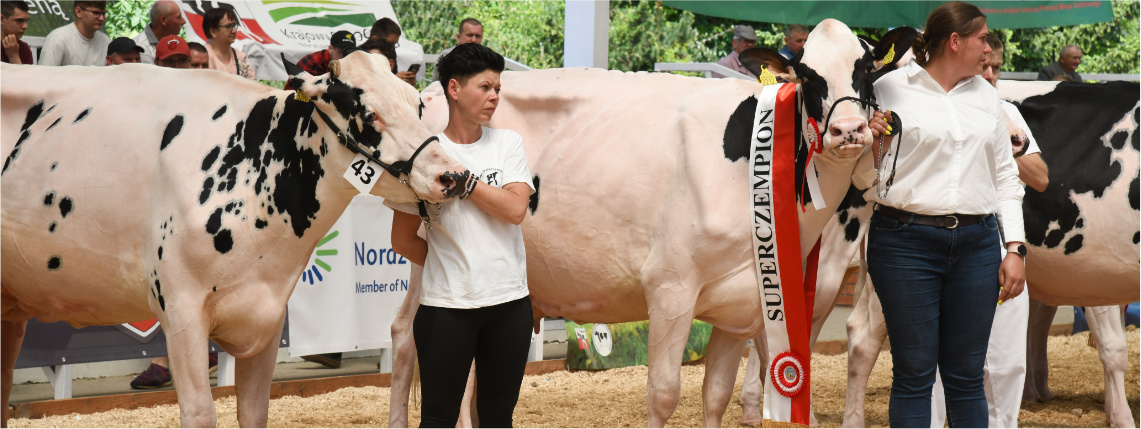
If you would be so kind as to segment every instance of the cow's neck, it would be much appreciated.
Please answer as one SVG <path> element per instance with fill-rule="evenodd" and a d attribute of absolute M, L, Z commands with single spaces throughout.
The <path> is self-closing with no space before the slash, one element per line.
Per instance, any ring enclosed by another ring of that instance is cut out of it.
<path fill-rule="evenodd" d="M 819 155 L 813 158 L 818 175 L 818 181 L 825 208 L 817 210 L 817 204 L 813 202 L 806 204 L 804 211 L 797 205 L 802 259 L 806 257 L 816 243 L 829 220 L 833 217 L 837 208 L 846 194 L 852 182 L 851 176 L 856 164 L 857 159 L 844 159 L 838 160 L 832 157 Z"/>

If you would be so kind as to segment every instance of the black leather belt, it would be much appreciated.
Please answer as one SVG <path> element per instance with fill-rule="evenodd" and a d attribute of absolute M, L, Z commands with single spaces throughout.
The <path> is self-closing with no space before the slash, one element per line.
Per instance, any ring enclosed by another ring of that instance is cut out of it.
<path fill-rule="evenodd" d="M 974 215 L 954 214 L 938 216 L 924 215 L 917 214 L 887 206 L 879 205 L 876 211 L 881 214 L 895 219 L 901 222 L 952 229 L 962 226 L 980 223 L 990 215 Z"/>

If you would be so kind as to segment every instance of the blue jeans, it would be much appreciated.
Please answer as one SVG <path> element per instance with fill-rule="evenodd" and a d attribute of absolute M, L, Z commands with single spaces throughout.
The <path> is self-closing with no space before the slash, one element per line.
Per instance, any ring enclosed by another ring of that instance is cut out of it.
<path fill-rule="evenodd" d="M 988 411 L 983 384 L 985 356 L 999 291 L 998 272 L 1002 256 L 997 220 L 993 214 L 982 222 L 951 229 L 914 224 L 876 213 L 872 216 L 868 247 L 868 269 L 881 302 L 891 345 L 893 380 L 889 405 L 889 422 L 892 427 L 926 427 L 930 425 L 931 392 L 937 366 L 944 384 L 948 419 L 951 427 L 988 427 Z"/>

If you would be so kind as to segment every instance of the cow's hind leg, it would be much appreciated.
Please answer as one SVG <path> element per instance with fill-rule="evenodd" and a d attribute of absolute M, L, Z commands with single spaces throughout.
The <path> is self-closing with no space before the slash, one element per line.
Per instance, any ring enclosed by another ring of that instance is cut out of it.
<path fill-rule="evenodd" d="M 1045 402 L 1053 399 L 1053 395 L 1048 386 L 1049 370 L 1047 352 L 1047 345 L 1050 328 L 1057 311 L 1057 307 L 1047 305 L 1031 297 L 1030 304 L 1027 343 L 1027 366 L 1023 392 L 1023 401 L 1030 401 Z M 1033 290 L 1034 285 L 1029 283 L 1028 288 Z"/>
<path fill-rule="evenodd" d="M 648 340 L 648 364 L 649 372 L 647 388 L 647 411 L 649 427 L 663 427 L 675 410 L 680 398 L 680 380 L 681 358 L 687 343 L 693 319 L 693 298 L 674 295 L 666 297 L 649 297 L 650 306 Z M 677 293 L 679 288 L 663 287 L 654 288 L 661 294 Z"/>
<path fill-rule="evenodd" d="M 182 427 L 217 427 L 217 419 L 211 389 L 208 368 L 208 337 L 206 328 L 193 323 L 182 323 L 172 320 L 168 317 L 160 317 L 167 340 L 167 345 L 171 374 L 176 387 Z M 184 314 L 182 320 L 202 321 L 202 315 Z"/>
<path fill-rule="evenodd" d="M 724 331 L 715 327 L 712 330 L 707 349 L 703 387 L 703 398 L 704 402 L 703 425 L 708 428 L 719 428 L 734 388 L 737 372 L 746 343 L 746 341 L 734 338 Z"/>
<path fill-rule="evenodd" d="M 273 340 L 259 352 L 251 356 L 236 359 L 235 381 L 237 396 L 237 419 L 240 427 L 267 427 L 271 385 L 284 322 L 284 318 L 276 330 Z"/>
<path fill-rule="evenodd" d="M 766 344 L 767 338 L 763 331 L 753 342 L 754 346 L 748 346 L 749 353 L 746 366 L 746 371 L 739 400 L 742 407 L 742 426 L 761 427 L 762 423 L 761 403 L 765 380 L 764 376 L 768 372 L 762 370 L 762 364 L 756 344 Z M 761 350 L 767 349 L 762 346 Z"/>
<path fill-rule="evenodd" d="M 1086 307 L 1086 318 L 1090 326 L 1091 336 L 1095 339 L 1099 356 L 1104 366 L 1105 388 L 1105 411 L 1108 422 L 1113 427 L 1136 427 L 1125 392 L 1124 373 L 1128 369 L 1127 342 L 1124 333 L 1120 308 L 1116 306 Z"/>
<path fill-rule="evenodd" d="M 887 335 L 886 327 L 880 302 L 873 288 L 866 282 L 859 294 L 858 300 L 846 323 L 849 342 L 848 359 L 848 379 L 843 427 L 866 427 L 864 414 L 867 385 L 873 369 Z"/>
<path fill-rule="evenodd" d="M 408 428 L 408 409 L 417 359 L 417 352 L 414 341 L 413 332 L 413 321 L 419 305 L 423 267 L 412 263 L 408 292 L 392 324 L 391 329 L 393 360 L 391 379 L 390 413 L 388 427 L 395 428 Z"/>
<path fill-rule="evenodd" d="M 3 413 L 0 427 L 7 427 L 9 415 L 8 407 L 13 379 L 14 368 L 22 343 L 26 326 L 26 321 L 4 321 L 0 323 L 0 347 L 2 347 L 2 375 Z"/>

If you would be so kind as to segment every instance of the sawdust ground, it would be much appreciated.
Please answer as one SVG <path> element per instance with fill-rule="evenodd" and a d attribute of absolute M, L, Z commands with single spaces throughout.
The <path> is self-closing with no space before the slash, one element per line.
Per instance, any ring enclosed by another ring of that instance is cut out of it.
<path fill-rule="evenodd" d="M 644 427 L 646 420 L 646 367 L 632 367 L 596 372 L 560 372 L 524 378 L 514 424 L 519 427 Z M 1087 346 L 1088 332 L 1068 337 L 1051 337 L 1049 341 L 1050 385 L 1056 399 L 1047 403 L 1023 403 L 1019 421 L 1021 427 L 1105 427 L 1102 365 L 1095 349 Z M 388 425 L 389 388 L 362 387 L 344 389 L 310 398 L 286 397 L 271 401 L 269 427 L 382 427 Z M 172 405 L 127 411 L 115 411 L 85 415 L 76 414 L 38 419 L 14 419 L 9 421 L 10 427 L 177 427 L 179 423 L 178 407 Z M 847 355 L 813 355 L 813 385 L 817 417 L 823 427 L 839 427 L 843 420 Z M 668 423 L 669 427 L 701 427 L 701 389 L 704 365 L 689 365 L 682 368 L 682 393 L 678 408 Z M 890 353 L 884 352 L 880 356 L 867 389 L 866 423 L 870 428 L 887 426 L 887 407 L 890 385 Z M 1135 420 L 1139 420 L 1139 331 L 1131 327 L 1128 331 L 1129 368 L 1125 378 L 1127 399 Z M 744 372 L 742 360 L 733 397 L 722 424 L 727 427 L 739 426 L 742 413 L 737 403 Z M 237 427 L 235 398 L 216 400 L 219 427 Z M 417 409 L 410 411 L 410 423 L 414 428 L 420 422 Z"/>

